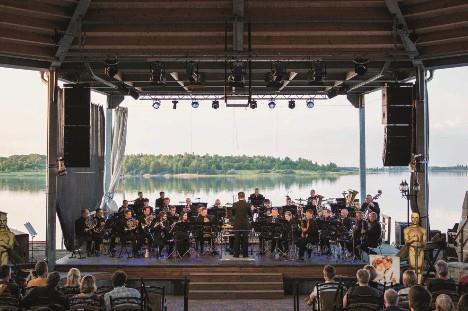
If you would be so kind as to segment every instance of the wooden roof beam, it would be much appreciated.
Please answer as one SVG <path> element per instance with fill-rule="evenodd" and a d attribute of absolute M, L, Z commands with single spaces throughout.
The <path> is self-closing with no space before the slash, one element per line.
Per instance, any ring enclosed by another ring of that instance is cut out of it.
<path fill-rule="evenodd" d="M 74 12 L 70 20 L 66 30 L 63 36 L 59 42 L 57 49 L 55 53 L 53 63 L 52 61 L 51 67 L 60 67 L 68 51 L 71 46 L 76 35 L 81 27 L 81 22 L 87 11 L 92 0 L 80 0 L 77 4 Z"/>
<path fill-rule="evenodd" d="M 385 3 L 390 13 L 394 19 L 396 26 L 396 30 L 402 42 L 402 44 L 413 64 L 415 66 L 422 64 L 422 60 L 420 58 L 420 54 L 414 42 L 409 37 L 410 32 L 408 26 L 404 17 L 401 11 L 397 0 L 385 0 Z"/>
<path fill-rule="evenodd" d="M 27 14 L 31 16 L 42 16 L 42 17 L 58 19 L 69 18 L 70 16 L 68 8 L 59 7 L 45 3 L 41 3 L 37 1 L 28 1 L 6 0 L 0 0 L 0 11 L 2 11 L 2 15 L 8 12 L 16 12 L 20 14 Z"/>

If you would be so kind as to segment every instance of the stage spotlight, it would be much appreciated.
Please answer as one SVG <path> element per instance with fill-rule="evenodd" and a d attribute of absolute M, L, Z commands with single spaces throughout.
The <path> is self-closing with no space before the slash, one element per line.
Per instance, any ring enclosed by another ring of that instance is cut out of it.
<path fill-rule="evenodd" d="M 199 102 L 195 100 L 196 101 L 192 101 L 192 104 L 191 104 L 193 108 L 198 108 L 199 106 Z"/>
<path fill-rule="evenodd" d="M 118 65 L 119 63 L 117 58 L 113 58 L 115 59 L 106 59 L 105 62 L 105 73 L 109 78 L 113 78 L 118 72 Z"/>
<path fill-rule="evenodd" d="M 150 81 L 155 84 L 158 85 L 164 85 L 166 81 L 166 77 L 164 64 L 158 61 L 150 63 Z"/>
<path fill-rule="evenodd" d="M 366 74 L 368 68 L 367 63 L 370 61 L 367 59 L 361 58 L 357 58 L 353 60 L 355 67 L 355 73 L 361 76 L 365 74 Z"/>
<path fill-rule="evenodd" d="M 257 107 L 257 101 L 255 100 L 251 100 L 250 104 L 250 108 L 252 109 L 256 109 Z"/>
<path fill-rule="evenodd" d="M 178 100 L 174 100 L 172 101 L 173 107 L 174 110 L 177 108 Z"/>
<path fill-rule="evenodd" d="M 219 101 L 217 100 L 213 100 L 212 104 L 212 108 L 214 109 L 218 109 L 219 107 Z"/>
<path fill-rule="evenodd" d="M 291 109 L 294 109 L 295 107 L 295 101 L 294 100 L 290 100 L 288 103 L 288 107 Z"/>
<path fill-rule="evenodd" d="M 161 104 L 159 99 L 155 99 L 153 102 L 152 107 L 155 109 L 159 109 Z"/>
<path fill-rule="evenodd" d="M 313 108 L 314 106 L 314 100 L 311 98 L 310 98 L 306 100 L 306 104 L 307 108 Z"/>
<path fill-rule="evenodd" d="M 274 99 L 271 99 L 268 104 L 268 106 L 270 109 L 274 109 L 276 107 L 276 103 L 275 103 Z"/>

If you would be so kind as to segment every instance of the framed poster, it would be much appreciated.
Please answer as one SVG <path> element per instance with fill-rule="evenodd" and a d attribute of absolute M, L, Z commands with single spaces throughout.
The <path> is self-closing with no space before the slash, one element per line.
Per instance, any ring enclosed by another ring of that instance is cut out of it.
<path fill-rule="evenodd" d="M 377 255 L 370 255 L 369 258 L 370 264 L 375 267 L 377 273 L 377 277 L 374 281 L 384 284 L 395 284 L 400 283 L 400 257 L 395 256 Z"/>

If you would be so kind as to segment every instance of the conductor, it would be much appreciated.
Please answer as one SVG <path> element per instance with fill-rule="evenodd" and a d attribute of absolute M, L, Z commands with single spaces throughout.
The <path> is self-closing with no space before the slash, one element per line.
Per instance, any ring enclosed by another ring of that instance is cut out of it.
<path fill-rule="evenodd" d="M 238 258 L 240 253 L 240 248 L 242 244 L 242 253 L 243 257 L 248 257 L 248 236 L 250 228 L 249 219 L 252 213 L 250 204 L 245 201 L 245 192 L 238 192 L 238 201 L 233 204 L 232 215 L 234 219 L 233 226 L 235 231 L 234 248 L 234 253 L 233 257 Z"/>

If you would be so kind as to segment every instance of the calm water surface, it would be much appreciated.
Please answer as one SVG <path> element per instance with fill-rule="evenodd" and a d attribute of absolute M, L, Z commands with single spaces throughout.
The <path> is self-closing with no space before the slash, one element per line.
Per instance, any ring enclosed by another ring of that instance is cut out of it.
<path fill-rule="evenodd" d="M 311 188 L 315 189 L 321 194 L 327 197 L 340 197 L 343 191 L 349 189 L 359 189 L 359 175 L 348 175 L 344 176 L 321 178 L 288 176 L 274 177 L 209 177 L 185 179 L 177 178 L 126 178 L 114 197 L 119 204 L 123 198 L 134 199 L 138 190 L 143 191 L 145 196 L 149 198 L 153 204 L 158 195 L 159 191 L 164 190 L 174 205 L 190 196 L 195 202 L 197 197 L 202 201 L 212 204 L 217 197 L 224 203 L 233 201 L 233 197 L 238 191 L 242 190 L 249 194 L 257 185 L 266 197 L 271 199 L 274 205 L 283 205 L 287 194 L 294 199 L 307 198 Z M 46 209 L 45 178 L 35 177 L 22 178 L 8 177 L 0 177 L 0 201 L 2 205 L 1 210 L 8 213 L 10 227 L 25 231 L 24 223 L 28 221 L 32 223 L 38 233 L 37 240 L 45 240 Z M 463 200 L 465 193 L 468 189 L 468 173 L 430 173 L 430 213 L 431 227 L 444 232 L 460 219 Z M 387 173 L 383 174 L 368 174 L 367 179 L 368 194 L 376 194 L 378 189 L 382 189 L 384 195 L 378 200 L 383 213 L 398 221 L 406 221 L 406 200 L 402 199 L 398 187 L 402 179 L 409 179 L 409 173 Z M 58 242 L 62 234 L 58 231 Z"/>

